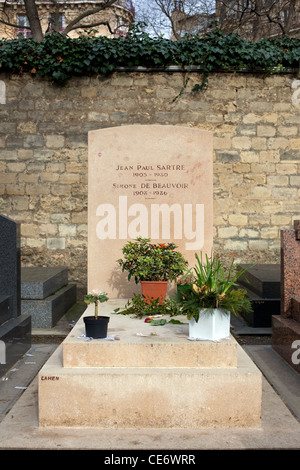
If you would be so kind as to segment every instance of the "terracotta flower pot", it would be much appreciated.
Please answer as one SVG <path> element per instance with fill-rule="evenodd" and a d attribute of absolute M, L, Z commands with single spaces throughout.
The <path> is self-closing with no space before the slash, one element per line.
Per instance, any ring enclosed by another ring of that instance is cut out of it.
<path fill-rule="evenodd" d="M 142 291 L 142 293 L 145 298 L 145 302 L 148 303 L 159 298 L 159 303 L 163 303 L 165 299 L 167 289 L 168 281 L 141 281 Z"/>

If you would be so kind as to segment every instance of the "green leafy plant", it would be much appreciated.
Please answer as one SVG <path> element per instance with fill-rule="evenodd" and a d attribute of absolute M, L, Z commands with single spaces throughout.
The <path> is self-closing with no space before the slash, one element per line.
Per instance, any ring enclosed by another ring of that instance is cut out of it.
<path fill-rule="evenodd" d="M 218 308 L 236 315 L 242 311 L 248 312 L 252 311 L 251 301 L 246 295 L 246 289 L 237 288 L 237 280 L 248 270 L 244 268 L 237 270 L 234 264 L 234 259 L 228 268 L 222 264 L 218 258 L 210 257 L 207 254 L 204 261 L 202 253 L 200 255 L 196 254 L 196 264 L 186 275 L 192 275 L 192 283 L 182 292 L 177 292 L 174 298 L 182 313 L 187 315 L 188 319 L 193 317 L 198 321 L 201 310 L 205 309 L 210 310 Z"/>
<path fill-rule="evenodd" d="M 177 246 L 173 243 L 163 244 L 165 243 L 151 243 L 150 239 L 139 237 L 134 241 L 130 241 L 125 244 L 122 250 L 124 258 L 117 260 L 123 271 L 128 271 L 128 280 L 134 278 L 136 283 L 143 281 L 173 281 L 184 272 L 188 264 L 181 253 L 176 250 Z"/>
<path fill-rule="evenodd" d="M 94 303 L 95 305 L 95 319 L 99 318 L 98 317 L 98 302 L 102 303 L 108 301 L 109 299 L 106 292 L 101 292 L 98 290 L 92 290 L 92 291 L 84 296 L 84 300 L 86 304 L 89 304 Z"/>
<path fill-rule="evenodd" d="M 147 317 L 151 323 L 155 324 L 156 320 L 150 317 L 157 316 L 170 315 L 171 317 L 179 314 L 180 313 L 177 305 L 173 299 L 166 299 L 161 304 L 158 299 L 153 299 L 149 302 L 146 302 L 143 295 L 139 294 L 135 294 L 132 299 L 128 301 L 123 309 L 119 308 L 115 309 L 114 312 L 119 314 L 126 315 L 132 315 L 133 317 L 140 318 Z M 159 324 L 163 324 L 167 321 L 162 322 L 160 319 Z M 176 321 L 172 320 L 171 323 L 178 322 Z"/>
<path fill-rule="evenodd" d="M 130 34 L 125 37 L 114 38 L 82 36 L 74 39 L 58 33 L 47 34 L 42 42 L 37 42 L 30 38 L 0 39 L 0 71 L 20 74 L 25 73 L 47 77 L 50 81 L 60 85 L 65 84 L 70 78 L 78 76 L 87 76 L 95 74 L 109 74 L 121 67 L 129 68 L 139 66 L 148 69 L 159 69 L 164 70 L 169 66 L 176 65 L 188 74 L 185 85 L 178 95 L 183 93 L 192 71 L 192 67 L 196 67 L 200 82 L 194 86 L 194 91 L 204 90 L 208 84 L 208 75 L 213 72 L 248 72 L 279 73 L 289 71 L 297 72 L 299 70 L 300 54 L 299 39 L 287 36 L 277 39 L 263 39 L 254 43 L 245 40 L 234 33 L 227 35 L 217 28 L 204 35 L 186 35 L 181 41 L 174 41 L 161 37 L 151 37 L 137 28 L 132 28 Z"/>

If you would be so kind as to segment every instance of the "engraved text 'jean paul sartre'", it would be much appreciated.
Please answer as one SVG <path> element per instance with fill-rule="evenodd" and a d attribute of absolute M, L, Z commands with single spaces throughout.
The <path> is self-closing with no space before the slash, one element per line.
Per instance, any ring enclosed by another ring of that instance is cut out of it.
<path fill-rule="evenodd" d="M 201 250 L 204 244 L 204 204 L 186 204 L 174 203 L 171 205 L 165 203 L 159 204 L 151 204 L 150 208 L 141 203 L 134 203 L 128 207 L 127 196 L 119 196 L 118 208 L 109 203 L 100 204 L 96 210 L 96 217 L 100 218 L 96 225 L 96 232 L 98 239 L 102 240 L 109 239 L 124 239 L 142 237 L 154 239 L 158 239 L 161 237 L 165 240 L 171 239 L 186 240 L 185 245 L 185 250 Z M 173 219 L 173 232 L 171 235 L 171 221 Z M 195 215 L 193 218 L 193 210 Z"/>

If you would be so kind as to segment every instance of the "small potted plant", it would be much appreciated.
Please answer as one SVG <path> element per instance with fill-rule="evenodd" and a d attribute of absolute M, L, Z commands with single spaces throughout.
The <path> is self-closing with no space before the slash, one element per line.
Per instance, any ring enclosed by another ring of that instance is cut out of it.
<path fill-rule="evenodd" d="M 218 258 L 210 257 L 206 255 L 204 263 L 202 253 L 200 257 L 196 253 L 196 265 L 185 275 L 192 275 L 191 283 L 186 291 L 177 292 L 175 299 L 181 310 L 181 314 L 186 314 L 189 321 L 189 337 L 192 338 L 211 340 L 218 340 L 230 336 L 230 313 L 236 315 L 242 311 L 248 312 L 252 311 L 251 301 L 246 295 L 246 290 L 237 287 L 236 281 L 245 273 L 246 269 L 237 270 L 234 265 L 234 259 L 229 268 L 223 265 Z"/>
<path fill-rule="evenodd" d="M 150 239 L 138 237 L 135 241 L 128 241 L 124 246 L 122 250 L 124 258 L 117 260 L 123 271 L 128 271 L 128 281 L 133 277 L 136 283 L 141 283 L 143 295 L 148 302 L 152 299 L 160 299 L 160 303 L 164 301 L 168 282 L 176 280 L 179 276 L 183 274 L 188 264 L 182 254 L 176 250 L 177 246 L 173 243 L 151 243 Z"/>
<path fill-rule="evenodd" d="M 83 317 L 85 325 L 86 335 L 87 337 L 98 338 L 103 338 L 107 337 L 107 329 L 109 320 L 109 316 L 98 316 L 98 302 L 102 303 L 108 300 L 108 296 L 105 292 L 101 292 L 98 290 L 93 290 L 84 296 L 84 300 L 87 305 L 92 303 L 95 305 L 94 309 L 94 316 L 87 316 Z"/>

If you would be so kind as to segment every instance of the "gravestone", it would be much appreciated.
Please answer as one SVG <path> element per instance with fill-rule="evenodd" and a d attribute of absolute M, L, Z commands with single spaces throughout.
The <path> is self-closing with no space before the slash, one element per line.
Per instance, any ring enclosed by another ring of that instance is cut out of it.
<path fill-rule="evenodd" d="M 154 242 L 174 242 L 192 267 L 195 263 L 195 253 L 201 251 L 210 254 L 213 242 L 212 133 L 196 129 L 174 126 L 148 125 L 133 125 L 97 130 L 89 132 L 88 214 L 88 290 L 99 289 L 107 292 L 110 298 L 130 298 L 138 291 L 134 281 L 128 284 L 127 273 L 122 273 L 117 261 L 122 255 L 122 247 L 129 239 L 133 240 L 139 237 L 149 238 Z"/>
<path fill-rule="evenodd" d="M 31 346 L 31 317 L 28 315 L 21 315 L 21 291 L 20 268 L 20 224 L 2 215 L 0 217 L 0 337 L 1 347 L 0 376 L 4 374 Z"/>
<path fill-rule="evenodd" d="M 300 220 L 295 220 L 293 230 L 281 230 L 281 315 L 272 317 L 272 345 L 275 351 L 281 355 L 289 364 L 293 368 L 300 373 L 300 361 L 297 349 L 300 345 L 300 250 Z"/>
<path fill-rule="evenodd" d="M 280 315 L 280 264 L 261 264 L 253 266 L 248 264 L 241 264 L 240 268 L 247 268 L 246 274 L 238 280 L 238 284 L 247 291 L 247 295 L 251 301 L 252 307 L 252 312 L 247 313 L 243 311 L 241 314 L 249 325 L 250 326 L 256 328 L 270 328 L 272 325 L 272 315 Z"/>
<path fill-rule="evenodd" d="M 111 300 L 101 306 L 101 315 L 109 316 L 108 338 L 95 339 L 85 338 L 84 317 L 94 314 L 94 305 L 90 304 L 67 337 L 39 372 L 39 427 L 89 427 L 113 429 L 182 429 L 233 428 L 258 428 L 261 424 L 262 374 L 232 337 L 220 342 L 200 341 L 188 341 L 188 321 L 158 327 L 129 316 L 115 314 L 112 310 L 123 306 L 136 288 L 135 283 L 127 290 L 127 274 L 121 272 L 116 260 L 122 256 L 122 246 L 129 240 L 140 236 L 163 242 L 174 241 L 192 266 L 195 262 L 195 252 L 203 251 L 210 254 L 212 247 L 213 196 L 212 179 L 212 135 L 208 132 L 188 128 L 167 126 L 131 126 L 89 132 L 89 158 L 88 277 L 89 289 L 99 289 L 107 291 Z"/>
<path fill-rule="evenodd" d="M 300 295 L 300 220 L 294 221 L 294 229 L 281 231 L 281 313 L 285 318 L 292 317 L 292 308 L 293 300 L 295 297 Z"/>
<path fill-rule="evenodd" d="M 0 297 L 2 297 L 2 304 L 5 309 L 5 318 L 7 319 L 6 305 L 8 304 L 9 314 L 10 318 L 15 318 L 21 314 L 20 305 L 21 274 L 20 269 L 20 225 L 6 217 L 0 215 Z M 1 321 L 1 309 L 0 311 L 0 323 Z"/>

